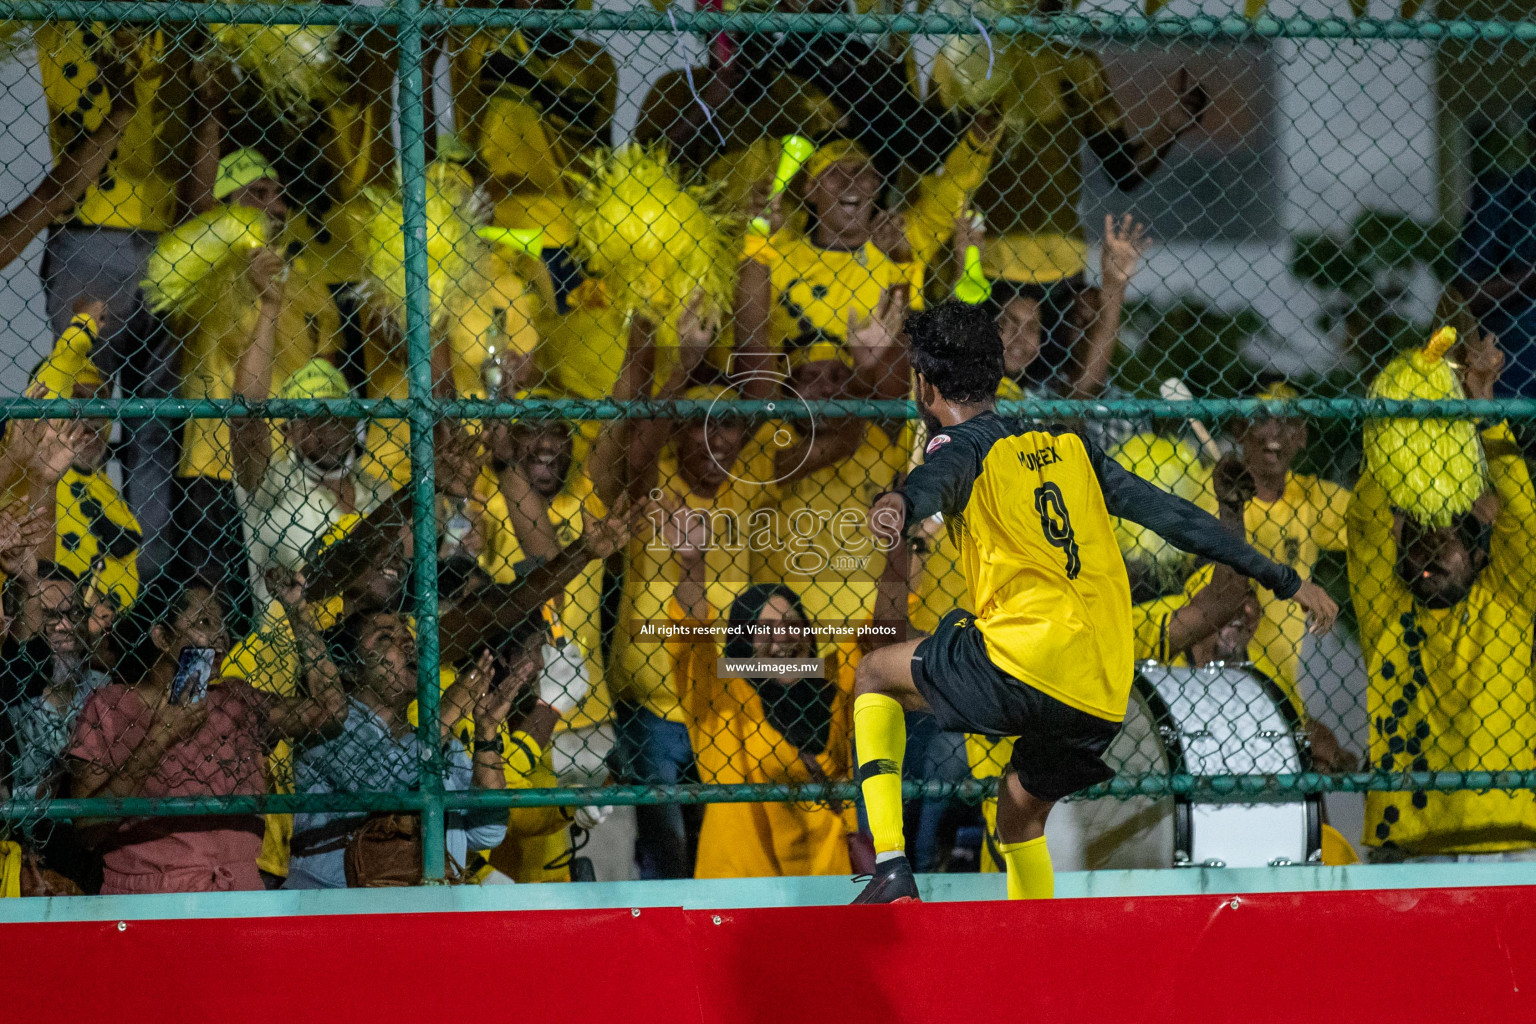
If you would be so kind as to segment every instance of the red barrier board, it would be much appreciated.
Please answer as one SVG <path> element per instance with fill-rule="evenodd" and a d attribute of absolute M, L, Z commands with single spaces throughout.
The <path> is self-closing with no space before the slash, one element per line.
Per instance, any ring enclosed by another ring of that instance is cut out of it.
<path fill-rule="evenodd" d="M 964 1022 L 1240 1022 L 1353 1021 L 1498 1022 L 1536 1020 L 1536 888 L 1504 887 L 1063 900 L 1046 903 L 945 903 L 891 907 L 826 907 L 708 911 L 655 909 L 397 914 L 23 924 L 0 926 L 5 951 L 4 1018 L 15 1021 L 287 1022 L 529 1020 L 688 1024 Z"/>

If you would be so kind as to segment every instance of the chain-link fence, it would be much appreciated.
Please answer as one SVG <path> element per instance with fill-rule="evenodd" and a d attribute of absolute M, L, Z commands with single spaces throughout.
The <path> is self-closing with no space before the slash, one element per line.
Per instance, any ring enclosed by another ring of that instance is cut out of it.
<path fill-rule="evenodd" d="M 425 878 L 560 880 L 613 805 L 636 804 L 637 858 L 648 876 L 846 873 L 864 861 L 853 711 L 860 660 L 973 614 L 991 661 L 1067 708 L 1126 723 L 1102 758 L 1117 773 L 1056 812 L 1084 867 L 1233 859 L 1237 834 L 1266 860 L 1313 860 L 1324 845 L 1319 793 L 1368 790 L 1364 842 L 1391 855 L 1519 850 L 1536 844 L 1533 494 L 1524 452 L 1536 412 L 1536 200 L 1527 11 L 1438 9 L 1435 20 L 1370 20 L 1360 11 L 1086 10 L 945 1 L 916 12 L 812 3 L 787 8 L 578 10 L 559 4 L 191 4 L 6 2 L 0 103 L 7 352 L 0 547 L 5 596 L 0 781 L 9 855 L 49 885 L 113 891 L 405 883 Z M 1332 633 L 1310 637 L 1300 608 L 1125 517 L 1014 494 L 1045 539 L 1015 551 L 986 542 L 964 495 L 888 545 L 866 513 L 948 439 L 940 394 L 914 390 L 908 314 L 954 302 L 982 310 L 1002 342 L 999 414 L 1068 425 L 1083 447 L 1203 508 L 1273 561 L 1321 584 L 1345 610 Z M 1009 738 L 946 732 L 913 711 L 903 767 L 910 839 L 922 864 L 994 860 L 992 786 L 1017 755 Z M 1099 516 L 1129 570 L 1084 583 L 1072 566 Z"/>

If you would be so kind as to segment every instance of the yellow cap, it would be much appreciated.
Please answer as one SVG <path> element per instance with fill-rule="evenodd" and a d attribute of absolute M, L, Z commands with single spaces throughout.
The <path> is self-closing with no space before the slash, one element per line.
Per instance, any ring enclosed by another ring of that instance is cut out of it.
<path fill-rule="evenodd" d="M 235 151 L 225 156 L 219 162 L 213 192 L 215 200 L 222 201 L 239 189 L 260 180 L 267 179 L 278 181 L 278 176 L 268 161 L 255 150 L 247 148 Z"/>
<path fill-rule="evenodd" d="M 818 341 L 801 347 L 788 349 L 786 354 L 791 368 L 797 368 L 813 363 L 827 361 L 835 361 L 852 368 L 852 358 L 845 346 L 829 341 Z"/>
<path fill-rule="evenodd" d="M 863 163 L 871 163 L 871 157 L 865 148 L 855 140 L 842 139 L 824 145 L 811 154 L 805 165 L 807 180 L 812 180 L 835 164 L 847 160 L 857 160 Z"/>
<path fill-rule="evenodd" d="M 1282 381 L 1277 381 L 1268 385 L 1258 392 L 1254 397 L 1260 400 L 1269 401 L 1295 401 L 1301 397 L 1299 390 L 1289 383 Z"/>
<path fill-rule="evenodd" d="M 283 382 L 278 397 L 285 400 L 326 399 L 337 399 L 349 397 L 350 390 L 344 376 L 338 368 L 327 359 L 316 357 L 298 369 Z"/>
<path fill-rule="evenodd" d="M 91 316 L 76 313 L 69 326 L 57 341 L 53 350 L 37 371 L 32 383 L 43 384 L 49 398 L 73 398 L 75 386 L 82 385 L 93 391 L 103 384 L 103 376 L 89 354 L 99 327 Z"/>

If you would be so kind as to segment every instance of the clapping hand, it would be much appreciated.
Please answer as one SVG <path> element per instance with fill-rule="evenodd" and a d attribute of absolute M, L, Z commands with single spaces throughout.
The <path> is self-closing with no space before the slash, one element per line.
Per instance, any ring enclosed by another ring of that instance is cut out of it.
<path fill-rule="evenodd" d="M 621 496 L 614 504 L 605 517 L 599 518 L 583 507 L 583 539 L 588 554 L 597 559 L 605 559 L 623 548 L 630 538 L 633 521 L 638 512 L 638 508 L 632 508 L 628 496 Z"/>

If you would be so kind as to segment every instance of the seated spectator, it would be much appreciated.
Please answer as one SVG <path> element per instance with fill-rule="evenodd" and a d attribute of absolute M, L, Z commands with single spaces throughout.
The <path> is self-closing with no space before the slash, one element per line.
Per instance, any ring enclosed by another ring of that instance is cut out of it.
<path fill-rule="evenodd" d="M 20 477 L 11 481 L 10 492 L 30 504 L 44 517 L 35 554 L 39 560 L 55 562 L 85 582 L 83 590 L 94 633 L 109 628 L 112 620 L 133 603 L 139 588 L 138 560 L 142 539 L 138 524 L 105 469 L 111 421 L 92 420 L 19 420 L 10 425 L 6 449 L 0 460 L 10 468 L 0 470 L 0 477 L 19 471 Z M 89 355 L 104 304 L 88 300 L 81 307 L 51 353 L 34 374 L 29 396 L 44 398 L 108 398 L 108 388 Z"/>
<path fill-rule="evenodd" d="M 717 668 L 723 649 L 713 637 L 697 635 L 718 620 L 706 596 L 705 554 L 711 543 L 707 519 L 669 521 L 666 534 L 680 564 L 671 617 L 697 632 L 688 638 L 668 642 L 669 654 L 677 660 L 676 688 L 697 764 L 699 781 L 705 784 L 797 784 L 847 780 L 850 776 L 852 665 L 835 654 L 828 659 L 825 678 L 805 677 L 790 671 L 746 678 L 722 677 Z M 851 874 L 850 845 L 859 831 L 852 803 L 827 801 L 814 803 L 722 803 L 706 805 L 699 837 L 695 878 Z M 743 590 L 730 605 L 724 658 L 806 659 L 818 657 L 818 641 L 800 631 L 812 624 L 794 591 L 781 584 L 756 584 Z"/>
<path fill-rule="evenodd" d="M 346 717 L 338 736 L 300 750 L 294 762 L 295 790 L 300 793 L 404 791 L 417 788 L 426 756 L 416 732 L 417 657 L 413 631 L 405 615 L 385 612 L 359 612 L 349 616 L 337 631 L 335 646 L 346 667 Z M 500 730 L 521 691 L 536 678 L 541 664 L 542 618 L 537 618 L 508 639 L 509 664 L 501 677 L 488 650 L 443 694 L 439 715 L 444 757 L 443 787 L 450 791 L 505 789 Z M 370 820 L 367 815 L 310 813 L 295 815 L 291 862 L 286 889 L 337 888 L 380 883 L 368 878 L 348 877 L 347 850 Z M 449 811 L 444 845 L 452 868 L 461 873 L 469 862 L 469 851 L 497 846 L 505 834 L 505 812 L 494 807 L 475 811 Z M 454 730 L 466 713 L 472 715 L 472 741 L 465 743 Z M 420 865 L 420 821 L 415 822 L 416 863 Z"/>
<path fill-rule="evenodd" d="M 208 678 L 205 694 L 194 675 L 197 651 L 211 651 L 213 675 L 229 647 L 222 600 L 214 586 L 195 580 L 177 588 L 164 583 L 165 593 L 147 595 L 119 627 L 123 650 L 114 681 L 97 689 L 88 699 L 77 720 L 67 755 L 73 798 L 255 795 L 266 792 L 265 751 L 278 740 L 326 733 L 339 725 L 346 709 L 339 676 L 312 627 L 298 614 L 290 619 L 306 664 L 307 696 L 283 698 L 260 692 L 238 679 Z M 101 849 L 104 869 L 103 894 L 263 889 L 256 863 L 264 827 L 259 816 L 140 818 L 101 823 L 76 822 Z"/>
<path fill-rule="evenodd" d="M 109 681 L 107 675 L 92 665 L 85 635 L 82 581 L 71 572 L 52 562 L 34 562 L 26 555 L 0 591 L 10 627 L 0 648 L 0 707 L 4 707 L 10 736 L 0 749 L 9 765 L 7 782 L 14 797 L 30 802 L 39 815 L 63 779 L 64 756 L 78 715 L 91 694 Z M 48 821 L 28 816 L 18 823 L 18 833 L 41 868 L 55 871 L 71 881 L 78 891 L 95 892 L 101 885 L 100 865 L 67 821 Z"/>
<path fill-rule="evenodd" d="M 1342 485 L 1291 469 L 1307 442 L 1308 430 L 1304 419 L 1260 414 L 1236 424 L 1235 434 L 1241 454 L 1221 461 L 1212 476 L 1218 502 L 1240 512 L 1247 541 L 1269 558 L 1296 569 L 1303 579 L 1308 578 L 1321 553 L 1346 549 L 1345 513 L 1350 493 Z M 1306 625 L 1305 614 L 1294 613 L 1266 592 L 1257 598 L 1261 614 L 1252 646 L 1253 660 L 1260 671 L 1275 681 L 1305 721 L 1308 716 L 1299 690 L 1298 673 Z M 1257 398 L 1280 401 L 1297 399 L 1300 393 L 1285 383 L 1275 383 L 1258 392 Z"/>
<path fill-rule="evenodd" d="M 1496 422 L 1480 432 L 1493 490 L 1451 526 L 1437 528 L 1418 523 L 1392 508 L 1380 483 L 1367 472 L 1356 486 L 1347 515 L 1351 588 L 1369 675 L 1368 712 L 1372 726 L 1368 771 L 1529 771 L 1536 767 L 1536 693 L 1533 689 L 1531 623 L 1536 604 L 1536 500 L 1528 468 L 1507 424 Z M 1536 800 L 1530 790 L 1446 791 L 1367 792 L 1364 840 L 1377 863 L 1409 860 L 1530 859 L 1536 850 Z M 1467 344 L 1462 380 L 1469 399 L 1491 399 L 1504 361 L 1491 335 Z"/>

